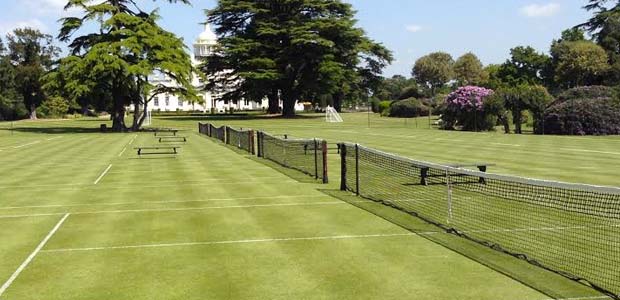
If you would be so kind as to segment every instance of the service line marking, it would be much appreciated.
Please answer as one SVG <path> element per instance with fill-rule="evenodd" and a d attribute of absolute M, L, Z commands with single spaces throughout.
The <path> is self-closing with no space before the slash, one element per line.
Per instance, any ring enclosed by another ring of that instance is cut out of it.
<path fill-rule="evenodd" d="M 33 142 L 17 146 L 12 147 L 15 149 L 18 149 L 24 147 L 37 144 L 41 142 L 42 141 L 36 141 L 34 142 Z"/>
<path fill-rule="evenodd" d="M 100 176 L 95 180 L 94 185 L 97 185 L 100 181 L 107 173 L 110 169 L 111 169 L 112 165 L 111 163 Z"/>
<path fill-rule="evenodd" d="M 118 157 L 121 157 L 123 154 L 127 149 L 127 147 L 124 147 L 120 153 L 119 153 Z"/>
<path fill-rule="evenodd" d="M 216 245 L 262 243 L 286 242 L 303 241 L 339 240 L 356 239 L 383 238 L 394 237 L 404 237 L 415 236 L 415 233 L 394 233 L 392 234 L 378 234 L 356 235 L 343 235 L 325 236 L 303 237 L 278 238 L 260 239 L 230 240 L 203 242 L 175 243 L 151 244 L 136 245 L 116 246 L 98 247 L 76 248 L 54 249 L 43 250 L 42 252 L 52 253 L 57 252 L 87 251 L 129 249 L 150 248 L 175 247 L 200 246 Z M 447 255 L 435 255 L 431 256 L 417 256 L 415 257 L 434 258 L 447 258 Z"/>
<path fill-rule="evenodd" d="M 50 141 L 61 138 L 63 136 L 58 136 L 60 137 L 57 137 L 46 139 L 46 141 Z"/>
<path fill-rule="evenodd" d="M 173 212 L 210 210 L 233 209 L 259 208 L 278 207 L 309 206 L 341 205 L 350 204 L 342 201 L 336 201 L 330 202 L 324 201 L 322 202 L 308 202 L 288 203 L 266 204 L 245 205 L 223 206 L 192 207 L 190 208 L 169 208 L 147 209 L 114 210 L 91 211 L 77 212 L 72 212 L 72 215 L 82 215 L 105 214 L 135 213 L 158 212 Z M 0 215 L 0 219 L 7 219 L 31 217 L 53 216 L 65 214 L 67 212 L 61 212 L 57 213 L 26 214 L 18 215 Z"/>
<path fill-rule="evenodd" d="M 244 200 L 274 199 L 284 199 L 307 198 L 326 198 L 330 196 L 326 195 L 292 195 L 290 196 L 275 196 L 253 197 L 224 198 L 219 198 L 196 200 L 183 200 L 161 201 L 126 202 L 104 203 L 78 203 L 68 204 L 36 205 L 22 206 L 0 207 L 0 210 L 14 210 L 19 209 L 42 208 L 72 207 L 87 206 L 116 206 L 123 205 L 146 204 L 159 204 L 190 203 L 213 202 L 239 201 Z"/>
<path fill-rule="evenodd" d="M 42 249 L 70 215 L 69 213 L 66 213 L 50 232 L 48 234 L 39 244 L 35 249 L 17 269 L 5 283 L 0 288 L 0 297 L 7 290 L 14 281 L 20 274 L 29 264 Z"/>

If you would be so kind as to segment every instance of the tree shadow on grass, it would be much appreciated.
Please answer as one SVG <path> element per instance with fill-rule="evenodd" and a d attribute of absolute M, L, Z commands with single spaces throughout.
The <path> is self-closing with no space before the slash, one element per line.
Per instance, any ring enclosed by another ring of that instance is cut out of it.
<path fill-rule="evenodd" d="M 80 134 L 89 133 L 101 133 L 100 128 L 76 127 L 17 127 L 10 129 L 0 129 L 0 131 L 9 131 L 11 130 L 15 132 L 29 133 L 50 134 L 71 134 L 82 133 Z"/>
<path fill-rule="evenodd" d="M 199 122 L 220 121 L 232 121 L 255 120 L 295 120 L 297 119 L 302 120 L 319 119 L 325 117 L 322 115 L 297 115 L 294 117 L 285 117 L 278 115 L 259 115 L 249 114 L 247 115 L 200 115 L 178 116 L 157 116 L 156 118 L 163 120 L 178 121 L 195 121 Z"/>

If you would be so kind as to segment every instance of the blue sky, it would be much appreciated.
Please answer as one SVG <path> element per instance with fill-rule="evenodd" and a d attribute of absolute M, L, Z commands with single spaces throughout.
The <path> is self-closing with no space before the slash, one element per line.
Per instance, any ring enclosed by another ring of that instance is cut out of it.
<path fill-rule="evenodd" d="M 409 76 L 412 66 L 416 59 L 425 54 L 435 51 L 445 51 L 456 57 L 470 51 L 476 53 L 485 64 L 504 62 L 508 57 L 510 48 L 519 45 L 529 45 L 543 52 L 547 52 L 552 39 L 559 37 L 562 30 L 583 22 L 589 18 L 590 14 L 581 8 L 587 0 L 417 0 L 348 0 L 358 12 L 359 25 L 375 40 L 382 43 L 394 52 L 396 60 L 384 73 L 388 76 L 399 74 Z M 4 34 L 17 26 L 39 27 L 42 31 L 56 35 L 59 27 L 57 20 L 66 13 L 61 10 L 67 0 L 0 0 L 0 32 Z M 216 0 L 193 0 L 193 7 L 166 4 L 162 1 L 154 3 L 149 0 L 141 0 L 150 9 L 159 5 L 163 17 L 162 26 L 182 37 L 190 45 L 203 28 L 198 24 L 205 21 L 204 10 L 215 6 Z"/>

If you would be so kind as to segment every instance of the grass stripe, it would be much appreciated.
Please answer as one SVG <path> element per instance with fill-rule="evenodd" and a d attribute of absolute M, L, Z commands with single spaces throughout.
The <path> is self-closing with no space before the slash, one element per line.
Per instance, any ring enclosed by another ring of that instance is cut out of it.
<path fill-rule="evenodd" d="M 112 165 L 111 163 L 100 176 L 95 180 L 94 185 L 97 185 L 100 181 L 107 173 L 110 169 L 111 169 Z"/>

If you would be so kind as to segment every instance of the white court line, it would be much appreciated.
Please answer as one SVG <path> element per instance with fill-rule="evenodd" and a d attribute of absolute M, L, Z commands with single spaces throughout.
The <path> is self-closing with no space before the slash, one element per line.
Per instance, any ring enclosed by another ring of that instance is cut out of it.
<path fill-rule="evenodd" d="M 276 196 L 254 197 L 223 198 L 219 198 L 199 200 L 188 200 L 166 201 L 155 201 L 133 202 L 100 203 L 84 203 L 68 204 L 46 205 L 17 206 L 9 207 L 0 207 L 0 210 L 29 209 L 30 208 L 44 208 L 65 207 L 88 206 L 115 206 L 119 205 L 142 204 L 156 204 L 179 203 L 211 202 L 230 201 L 244 200 L 271 199 L 278 199 L 301 198 L 315 198 L 330 197 L 327 195 L 292 195 L 290 196 Z"/>
<path fill-rule="evenodd" d="M 29 191 L 69 191 L 86 189 L 94 187 L 93 185 L 75 184 L 69 185 L 62 185 L 70 187 L 72 186 L 75 188 L 45 188 L 48 187 L 52 187 L 55 185 L 40 185 L 18 186 L 8 186 L 0 187 L 0 189 L 28 188 L 32 189 Z M 148 185 L 135 187 L 137 186 L 130 184 L 123 186 L 107 186 L 106 189 L 122 190 L 126 189 L 147 188 L 174 188 L 194 186 L 199 186 L 212 185 L 214 182 L 198 182 L 194 183 L 177 184 L 167 185 Z M 255 185 L 262 182 L 255 181 L 233 182 L 227 182 L 215 181 L 219 185 Z M 278 183 L 299 183 L 298 181 L 292 180 L 282 180 Z M 279 176 L 278 179 L 282 179 Z"/>
<path fill-rule="evenodd" d="M 417 234 L 411 233 L 395 233 L 393 234 L 379 234 L 357 235 L 346 235 L 326 236 L 304 237 L 279 238 L 261 239 L 231 240 L 204 242 L 174 243 L 156 244 L 131 245 L 121 246 L 96 247 L 80 248 L 50 249 L 41 251 L 46 253 L 59 252 L 88 251 L 124 249 L 154 248 L 171 247 L 203 246 L 214 245 L 240 244 L 261 243 L 287 242 L 302 241 L 340 240 L 353 239 L 385 238 L 388 237 L 403 237 L 414 236 Z M 438 255 L 434 256 L 417 256 L 415 257 L 436 258 L 447 258 L 447 255 Z"/>
<path fill-rule="evenodd" d="M 100 181 L 106 174 L 110 169 L 111 169 L 112 165 L 111 163 L 100 176 L 95 180 L 94 185 L 97 185 Z"/>
<path fill-rule="evenodd" d="M 561 150 L 572 151 L 580 152 L 595 153 L 605 154 L 620 155 L 620 152 L 609 152 L 605 151 L 589 150 L 585 149 L 569 148 L 560 148 Z"/>
<path fill-rule="evenodd" d="M 28 146 L 40 143 L 42 141 L 34 141 L 36 142 L 32 142 L 30 143 L 17 146 L 12 147 L 15 149 L 17 149 Z"/>
<path fill-rule="evenodd" d="M 339 201 L 333 202 L 312 202 L 290 203 L 271 204 L 253 205 L 218 206 L 186 208 L 170 208 L 148 209 L 117 210 L 90 211 L 80 212 L 73 212 L 72 215 L 112 214 L 125 213 L 155 212 L 166 212 L 189 211 L 211 210 L 228 209 L 249 208 L 281 207 L 304 206 L 340 205 L 348 204 L 347 202 Z M 7 219 L 18 218 L 62 215 L 67 212 L 60 212 L 58 213 L 31 214 L 15 215 L 0 215 L 0 219 Z"/>
<path fill-rule="evenodd" d="M 60 137 L 57 137 L 46 139 L 46 141 L 50 141 L 61 138 L 63 136 L 58 136 Z"/>
<path fill-rule="evenodd" d="M 581 297 L 563 298 L 558 299 L 556 298 L 549 298 L 543 300 L 579 300 L 598 299 L 611 299 L 611 297 L 607 296 L 584 296 L 586 297 Z"/>
<path fill-rule="evenodd" d="M 128 145 L 132 145 L 135 140 L 138 136 L 139 135 L 134 135 L 134 136 L 131 141 L 130 141 Z"/>
<path fill-rule="evenodd" d="M 490 143 L 496 145 L 507 146 L 520 147 L 523 145 L 516 144 L 500 143 Z"/>
<path fill-rule="evenodd" d="M 122 151 L 119 153 L 118 157 L 121 157 L 125 151 L 126 151 L 127 147 L 124 147 Z"/>
<path fill-rule="evenodd" d="M 13 282 L 28 265 L 35 257 L 41 250 L 56 232 L 69 216 L 69 213 L 64 215 L 64 216 L 40 243 L 35 249 L 17 269 L 5 283 L 0 288 L 0 297 L 8 289 Z"/>

